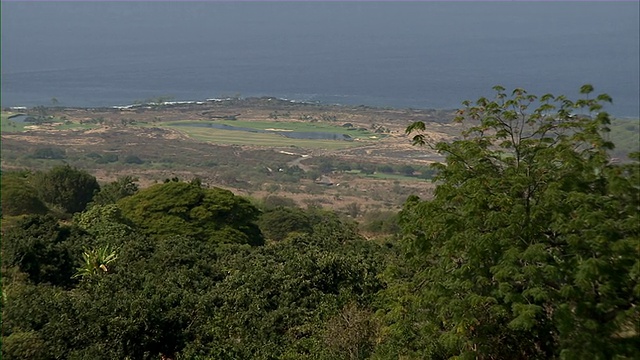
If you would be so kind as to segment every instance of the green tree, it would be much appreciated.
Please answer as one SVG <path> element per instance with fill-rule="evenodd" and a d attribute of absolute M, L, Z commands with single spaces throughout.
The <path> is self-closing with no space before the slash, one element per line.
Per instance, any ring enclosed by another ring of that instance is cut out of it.
<path fill-rule="evenodd" d="M 26 173 L 5 173 L 2 174 L 0 185 L 1 187 L 1 207 L 3 216 L 13 216 L 27 214 L 47 214 L 48 208 L 38 196 L 36 190 L 30 183 L 30 174 Z"/>
<path fill-rule="evenodd" d="M 119 159 L 119 155 L 111 153 L 109 153 L 102 155 L 96 154 L 94 155 L 96 159 L 95 160 L 96 164 L 104 164 L 117 162 Z"/>
<path fill-rule="evenodd" d="M 414 174 L 415 170 L 415 169 L 413 166 L 409 165 L 402 165 L 399 170 L 399 172 L 403 174 L 408 176 L 412 176 Z"/>
<path fill-rule="evenodd" d="M 263 201 L 263 205 L 264 209 L 269 210 L 274 209 L 280 207 L 286 207 L 293 208 L 298 207 L 294 199 L 288 198 L 275 195 L 267 195 Z"/>
<path fill-rule="evenodd" d="M 538 358 L 589 359 L 637 358 L 639 354 L 637 325 L 640 318 L 638 310 L 640 261 L 638 247 L 640 230 L 638 172 L 638 162 L 623 166 L 610 164 L 607 152 L 613 145 L 605 139 L 609 117 L 601 105 L 611 100 L 606 94 L 591 98 L 592 86 L 581 87 L 583 98 L 575 101 L 549 94 L 537 97 L 517 88 L 510 96 L 497 86 L 495 99 L 480 98 L 475 104 L 466 101 L 456 120 L 466 126 L 462 139 L 449 143 L 438 143 L 434 147 L 447 156 L 446 165 L 438 165 L 437 186 L 433 200 L 423 202 L 412 196 L 400 213 L 409 265 L 407 270 L 396 270 L 395 282 L 387 294 L 388 346 L 413 356 L 435 358 Z M 407 133 L 418 132 L 413 143 L 428 144 L 423 123 L 413 123 Z M 390 350 L 381 345 L 380 354 Z"/>
<path fill-rule="evenodd" d="M 244 244 L 226 244 L 225 232 L 212 232 L 211 242 L 195 236 L 170 235 L 145 237 L 136 232 L 117 242 L 119 247 L 93 245 L 94 235 L 76 243 L 94 251 L 87 251 L 82 279 L 70 289 L 30 280 L 13 261 L 3 263 L 3 340 L 7 345 L 8 355 L 14 358 L 79 359 L 157 359 L 162 357 L 174 359 L 212 358 L 223 359 L 323 359 L 346 358 L 346 352 L 363 357 L 370 353 L 374 340 L 375 323 L 370 320 L 374 295 L 382 286 L 377 275 L 382 267 L 386 248 L 347 232 L 344 225 L 335 218 L 321 221 L 322 213 L 313 214 L 316 233 L 291 236 L 286 240 L 255 247 Z M 110 211 L 115 205 L 93 207 L 73 219 L 78 223 L 87 225 L 87 231 L 93 231 L 101 213 L 112 220 L 117 217 Z M 38 231 L 10 235 L 18 239 L 49 238 L 41 234 L 58 223 L 51 217 L 51 221 L 37 227 Z M 33 251 L 43 247 L 33 242 L 26 245 Z M 81 250 L 73 252 L 75 261 L 81 259 Z M 42 255 L 37 263 L 45 264 L 48 259 Z M 344 341 L 329 341 L 338 336 L 346 337 Z M 61 258 L 53 253 L 50 259 Z"/>
<path fill-rule="evenodd" d="M 362 238 L 357 230 L 357 223 L 353 220 L 340 215 L 334 211 L 317 208 L 309 208 L 307 214 L 311 223 L 313 237 L 317 239 L 322 239 L 322 241 L 331 242 L 344 243 L 355 240 L 361 240 Z"/>
<path fill-rule="evenodd" d="M 349 303 L 337 314 L 332 317 L 326 322 L 323 337 L 323 341 L 332 357 L 346 359 L 365 359 L 369 358 L 374 346 L 377 328 L 372 315 L 368 310 L 359 308 L 357 304 Z"/>
<path fill-rule="evenodd" d="M 376 171 L 387 174 L 391 174 L 394 173 L 394 169 L 390 165 L 384 164 L 386 165 L 379 165 L 376 167 Z"/>
<path fill-rule="evenodd" d="M 134 227 L 130 220 L 126 219 L 117 205 L 112 204 L 106 205 L 95 205 L 85 211 L 74 216 L 74 224 L 91 235 L 95 241 L 88 245 L 118 245 L 128 237 L 126 236 L 134 231 Z"/>
<path fill-rule="evenodd" d="M 126 164 L 143 164 L 144 162 L 144 160 L 143 160 L 136 155 L 130 154 L 125 157 L 123 161 Z"/>
<path fill-rule="evenodd" d="M 125 197 L 135 194 L 140 189 L 136 183 L 138 179 L 131 176 L 123 176 L 112 182 L 103 186 L 93 199 L 92 204 L 102 205 L 113 204 Z"/>
<path fill-rule="evenodd" d="M 46 202 L 59 207 L 66 212 L 70 213 L 74 213 L 82 211 L 100 189 L 100 187 L 95 177 L 85 171 L 74 168 L 68 165 L 57 166 L 46 172 L 40 174 L 34 184 L 38 192 L 40 198 Z"/>
<path fill-rule="evenodd" d="M 322 174 L 326 174 L 331 173 L 334 169 L 333 163 L 328 159 L 323 159 L 318 165 L 318 169 Z"/>
<path fill-rule="evenodd" d="M 194 184 L 174 181 L 155 185 L 140 191 L 134 195 L 121 199 L 118 203 L 123 215 L 148 234 L 163 235 L 183 235 L 223 242 L 241 243 L 260 245 L 264 242 L 261 232 L 255 223 L 260 211 L 246 199 L 236 196 L 230 191 L 218 188 L 207 189 Z"/>
<path fill-rule="evenodd" d="M 262 214 L 258 222 L 261 230 L 268 239 L 279 241 L 284 240 L 291 232 L 302 233 L 310 233 L 312 230 L 311 222 L 308 216 L 303 210 L 296 208 L 291 208 L 280 207 L 266 211 Z"/>
<path fill-rule="evenodd" d="M 205 297 L 209 300 L 202 308 L 201 316 L 193 325 L 201 335 L 198 341 L 191 342 L 182 353 L 185 359 L 197 357 L 223 359 L 334 359 L 361 358 L 354 355 L 369 353 L 373 344 L 373 323 L 369 323 L 371 303 L 381 284 L 376 276 L 382 265 L 381 259 L 383 252 L 378 245 L 354 238 L 345 244 L 312 235 L 300 235 L 281 242 L 273 242 L 257 248 L 241 248 L 237 246 L 221 249 L 219 256 L 220 264 L 227 275 L 212 288 Z M 343 340 L 328 341 L 331 336 L 349 337 Z"/>
<path fill-rule="evenodd" d="M 369 211 L 365 213 L 363 221 L 360 225 L 360 229 L 367 232 L 382 234 L 395 235 L 400 233 L 400 229 L 398 223 L 398 216 L 397 212 L 387 211 Z"/>
<path fill-rule="evenodd" d="M 64 149 L 55 147 L 37 147 L 33 152 L 32 157 L 38 159 L 64 159 L 66 156 L 66 152 Z"/>
<path fill-rule="evenodd" d="M 22 331 L 13 333 L 3 338 L 2 345 L 2 354 L 4 359 L 14 359 L 18 360 L 23 359 L 45 360 L 50 358 L 45 342 L 40 337 L 38 333 L 34 331 Z"/>
<path fill-rule="evenodd" d="M 26 274 L 33 283 L 49 283 L 54 285 L 69 286 L 74 282 L 70 278 L 74 273 L 76 265 L 76 260 L 80 255 L 80 246 L 85 241 L 84 234 L 76 228 L 67 226 L 61 226 L 55 218 L 51 216 L 32 215 L 24 218 L 4 233 L 2 243 L 3 267 L 16 267 Z"/>
<path fill-rule="evenodd" d="M 67 321 L 74 318 L 72 311 L 67 313 L 61 305 L 65 298 L 65 291 L 58 287 L 44 284 L 33 284 L 24 278 L 24 274 L 14 269 L 3 268 L 2 335 L 2 358 L 13 359 L 49 359 L 64 358 L 65 351 L 60 351 L 59 343 L 65 343 L 64 339 L 60 338 L 60 342 L 53 339 L 52 335 L 57 332 L 58 328 L 67 330 L 61 332 L 62 337 L 72 331 L 74 326 L 73 321 Z M 52 322 L 57 322 L 56 326 Z M 62 348 L 67 348 L 63 344 Z"/>

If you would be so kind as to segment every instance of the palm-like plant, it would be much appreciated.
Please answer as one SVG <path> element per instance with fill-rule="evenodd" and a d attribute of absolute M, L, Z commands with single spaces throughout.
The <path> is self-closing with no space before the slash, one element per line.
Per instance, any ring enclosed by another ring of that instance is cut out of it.
<path fill-rule="evenodd" d="M 78 267 L 74 278 L 81 277 L 83 278 L 109 272 L 107 265 L 116 260 L 117 258 L 116 252 L 107 245 L 96 249 L 83 251 L 83 262 L 82 266 Z"/>

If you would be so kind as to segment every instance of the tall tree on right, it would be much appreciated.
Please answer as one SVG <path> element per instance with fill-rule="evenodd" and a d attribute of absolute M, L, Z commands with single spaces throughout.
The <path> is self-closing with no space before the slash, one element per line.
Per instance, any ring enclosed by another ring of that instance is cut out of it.
<path fill-rule="evenodd" d="M 549 94 L 538 97 L 518 88 L 508 95 L 503 87 L 495 87 L 495 99 L 481 98 L 474 103 L 466 102 L 455 120 L 465 126 L 462 138 L 450 143 L 430 144 L 447 156 L 445 164 L 437 165 L 436 189 L 432 200 L 426 201 L 413 197 L 408 200 L 401 214 L 406 262 L 404 269 L 396 268 L 386 295 L 386 340 L 378 348 L 379 356 L 391 351 L 421 358 L 530 359 L 588 359 L 640 358 L 639 322 L 640 272 L 640 169 L 638 154 L 632 154 L 633 163 L 612 164 L 607 152 L 614 147 L 606 138 L 610 116 L 603 110 L 603 104 L 612 101 L 607 94 L 591 97 L 593 86 L 586 85 L 581 88 L 582 99 L 574 101 Z M 424 123 L 417 122 L 407 128 L 407 133 L 414 133 L 414 144 L 429 145 Z"/>

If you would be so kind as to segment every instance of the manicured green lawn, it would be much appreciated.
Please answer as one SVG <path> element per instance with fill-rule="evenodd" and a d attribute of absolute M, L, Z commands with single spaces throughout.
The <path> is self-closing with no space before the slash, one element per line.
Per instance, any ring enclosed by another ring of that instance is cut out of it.
<path fill-rule="evenodd" d="M 235 131 L 201 127 L 179 126 L 171 126 L 172 128 L 180 131 L 195 139 L 218 144 L 246 145 L 259 146 L 290 147 L 295 147 L 315 149 L 325 149 L 332 150 L 360 146 L 364 142 L 356 141 L 324 140 L 304 139 L 296 139 L 288 138 L 278 134 L 273 133 L 256 133 L 241 131 Z"/>
<path fill-rule="evenodd" d="M 27 124 L 22 123 L 13 121 L 8 118 L 17 113 L 5 112 L 0 113 L 0 130 L 2 133 L 7 132 L 19 132 L 24 131 L 24 128 Z"/>
<path fill-rule="evenodd" d="M 178 121 L 157 123 L 152 126 L 169 127 L 178 130 L 196 139 L 213 143 L 224 144 L 285 147 L 292 146 L 305 148 L 333 150 L 359 146 L 373 141 L 384 136 L 367 131 L 351 130 L 343 127 L 320 123 L 269 121 L 245 121 L 222 120 L 218 121 Z M 258 130 L 279 130 L 297 132 L 320 132 L 332 134 L 345 134 L 350 136 L 354 141 L 320 139 L 297 139 L 289 138 L 277 133 L 257 133 L 239 130 L 231 130 L 194 126 L 194 124 L 218 124 Z"/>
<path fill-rule="evenodd" d="M 245 121 L 223 120 L 217 121 L 179 121 L 160 123 L 160 125 L 171 126 L 181 126 L 191 124 L 219 124 L 237 127 L 249 128 L 259 130 L 283 130 L 301 132 L 321 132 L 341 134 L 346 134 L 355 138 L 359 137 L 366 138 L 373 136 L 381 137 L 381 134 L 376 134 L 369 131 L 361 131 L 356 129 L 350 130 L 341 126 L 322 123 L 296 122 L 296 121 L 289 122 L 279 121 Z"/>
<path fill-rule="evenodd" d="M 57 126 L 56 125 L 56 129 L 62 130 L 79 129 L 89 129 L 98 128 L 99 126 L 95 124 L 89 124 L 69 123 L 63 123 Z"/>

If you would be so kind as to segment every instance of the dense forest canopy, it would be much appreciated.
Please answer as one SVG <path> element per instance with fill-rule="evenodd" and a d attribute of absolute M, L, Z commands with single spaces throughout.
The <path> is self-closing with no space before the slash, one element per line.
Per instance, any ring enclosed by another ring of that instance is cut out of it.
<path fill-rule="evenodd" d="M 247 199 L 222 189 L 203 186 L 200 181 L 183 182 L 175 179 L 140 190 L 134 177 L 125 177 L 101 186 L 88 172 L 68 166 L 56 167 L 46 172 L 2 172 L 2 356 L 7 359 L 547 359 L 630 359 L 640 357 L 638 298 L 640 294 L 640 156 L 631 153 L 632 162 L 621 164 L 611 160 L 607 152 L 612 146 L 606 136 L 610 119 L 602 106 L 612 100 L 606 95 L 592 96 L 593 87 L 583 86 L 579 100 L 549 94 L 537 97 L 519 88 L 510 93 L 497 86 L 495 97 L 465 102 L 456 119 L 467 127 L 461 138 L 449 143 L 435 143 L 422 133 L 426 125 L 418 122 L 406 128 L 416 144 L 435 147 L 447 160 L 438 165 L 434 198 L 409 197 L 394 223 L 376 219 L 367 226 L 387 229 L 391 234 L 368 240 L 359 234 L 357 224 L 348 216 L 314 206 L 304 209 L 282 198 Z"/>

